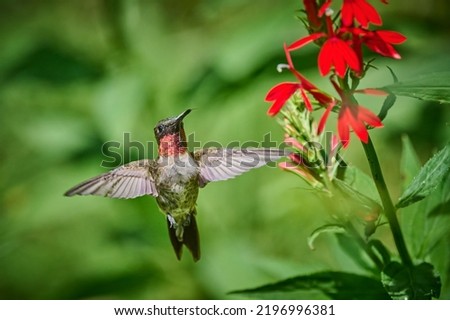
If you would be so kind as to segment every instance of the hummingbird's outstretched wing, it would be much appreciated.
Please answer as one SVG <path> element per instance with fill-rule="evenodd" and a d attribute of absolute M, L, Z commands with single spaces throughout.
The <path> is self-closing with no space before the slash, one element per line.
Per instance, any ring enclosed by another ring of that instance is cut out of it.
<path fill-rule="evenodd" d="M 266 164 L 266 163 L 275 161 L 282 157 L 287 155 L 287 151 L 280 149 L 256 148 L 237 149 L 225 148 L 208 148 L 194 152 L 194 158 L 198 163 L 200 170 L 200 186 L 204 187 L 208 182 L 226 180 L 237 176 L 254 168 L 258 168 Z"/>
<path fill-rule="evenodd" d="M 64 195 L 66 196 L 81 195 L 97 195 L 115 198 L 133 198 L 145 195 L 157 196 L 158 195 L 152 175 L 152 167 L 154 163 L 152 160 L 143 160 L 134 161 L 103 174 L 83 182 L 67 191 Z"/>

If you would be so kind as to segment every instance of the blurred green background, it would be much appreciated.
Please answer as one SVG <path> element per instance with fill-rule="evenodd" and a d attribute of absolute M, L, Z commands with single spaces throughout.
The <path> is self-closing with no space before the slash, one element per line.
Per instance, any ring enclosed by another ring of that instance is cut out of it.
<path fill-rule="evenodd" d="M 133 141 L 153 141 L 153 126 L 159 119 L 174 115 L 188 107 L 197 108 L 184 122 L 187 133 L 195 132 L 196 140 L 202 143 L 213 140 L 226 144 L 232 141 L 260 141 L 265 133 L 272 132 L 273 139 L 281 142 L 283 135 L 275 120 L 266 116 L 265 94 L 274 84 L 293 78 L 287 73 L 277 74 L 276 64 L 285 62 L 282 45 L 306 34 L 303 26 L 295 17 L 302 1 L 236 0 L 141 1 L 137 0 L 24 1 L 2 0 L 0 4 L 0 139 L 0 298 L 5 299 L 201 299 L 236 298 L 226 292 L 256 286 L 301 274 L 325 270 L 360 271 L 329 235 L 318 239 L 315 252 L 308 249 L 306 238 L 312 230 L 330 219 L 314 193 L 295 176 L 272 168 L 263 168 L 229 181 L 211 184 L 201 192 L 198 201 L 198 220 L 201 236 L 203 258 L 195 265 L 187 252 L 181 262 L 177 262 L 168 239 L 165 220 L 151 197 L 127 200 L 86 197 L 65 198 L 61 195 L 77 182 L 106 171 L 99 165 L 104 158 L 100 149 L 105 141 L 122 141 L 123 133 L 130 132 Z M 398 48 L 404 60 L 376 59 L 377 71 L 371 71 L 362 86 L 381 86 L 392 82 L 385 65 L 391 65 L 401 80 L 431 70 L 449 70 L 450 34 L 450 3 L 445 0 L 401 0 L 385 6 L 377 1 L 371 1 L 381 12 L 387 29 L 397 30 L 408 36 L 408 41 Z M 372 132 L 394 198 L 400 193 L 399 159 L 401 134 L 409 134 L 423 162 L 449 139 L 449 106 L 401 98 L 385 121 L 385 128 Z M 297 68 L 325 88 L 330 88 L 325 79 L 319 79 L 315 59 L 318 48 L 311 46 L 293 55 Z M 359 144 L 354 137 L 345 157 L 347 161 L 368 170 Z M 361 103 L 377 111 L 383 101 L 361 96 Z M 444 289 L 442 298 L 450 298 L 450 290 Z M 378 234 L 390 241 L 386 229 Z M 448 289 L 447 270 L 441 270 Z M 322 297 L 309 292 L 304 298 Z M 134 160 L 139 156 L 132 152 L 129 157 Z"/>

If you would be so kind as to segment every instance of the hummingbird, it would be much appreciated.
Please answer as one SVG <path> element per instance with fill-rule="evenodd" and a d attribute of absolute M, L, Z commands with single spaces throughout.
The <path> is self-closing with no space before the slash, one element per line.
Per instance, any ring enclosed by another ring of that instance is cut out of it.
<path fill-rule="evenodd" d="M 260 167 L 269 162 L 275 161 L 287 154 L 283 149 L 271 148 L 207 148 L 193 152 L 188 151 L 183 120 L 192 110 L 188 109 L 177 116 L 164 119 L 158 122 L 154 128 L 154 132 L 158 146 L 158 155 L 156 159 L 144 159 L 131 162 L 80 183 L 66 192 L 64 196 L 85 195 L 96 195 L 108 197 L 129 199 L 147 195 L 155 197 L 159 208 L 166 215 L 169 237 L 177 258 L 181 260 L 183 245 L 190 251 L 194 261 L 198 261 L 201 257 L 199 234 L 196 219 L 196 202 L 200 188 L 205 187 L 209 182 L 225 180 L 235 177 L 251 169 Z"/>

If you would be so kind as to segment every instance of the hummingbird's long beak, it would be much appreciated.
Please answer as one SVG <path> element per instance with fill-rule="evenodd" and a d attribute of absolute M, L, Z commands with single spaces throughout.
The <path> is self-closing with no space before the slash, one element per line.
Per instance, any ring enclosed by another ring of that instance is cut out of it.
<path fill-rule="evenodd" d="M 179 115 L 177 116 L 176 121 L 177 122 L 179 123 L 180 122 L 193 110 L 191 109 L 187 109 L 187 110 L 183 112 Z"/>

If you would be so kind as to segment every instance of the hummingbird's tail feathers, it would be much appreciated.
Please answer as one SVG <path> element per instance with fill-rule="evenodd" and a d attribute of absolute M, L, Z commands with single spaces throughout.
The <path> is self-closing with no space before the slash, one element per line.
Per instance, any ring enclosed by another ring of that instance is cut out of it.
<path fill-rule="evenodd" d="M 190 251 L 195 262 L 199 260 L 201 256 L 200 250 L 200 246 L 199 235 L 198 229 L 195 216 L 195 209 L 190 215 L 190 224 L 184 227 L 183 242 L 184 244 L 188 249 Z"/>
<path fill-rule="evenodd" d="M 179 261 L 181 259 L 182 253 L 183 245 L 185 245 L 191 253 L 194 261 L 198 261 L 201 257 L 200 248 L 199 234 L 195 216 L 195 209 L 190 215 L 189 224 L 185 225 L 181 242 L 178 238 L 176 233 L 177 229 L 173 224 L 168 217 L 167 222 L 170 240 L 176 255 Z"/>
<path fill-rule="evenodd" d="M 178 260 L 181 260 L 183 243 L 179 241 L 176 235 L 176 228 L 174 228 L 173 223 L 169 220 L 170 215 L 167 215 L 167 223 L 169 235 L 170 240 Z"/>

